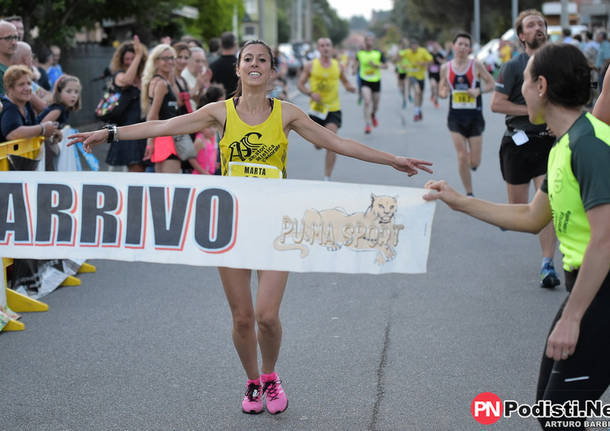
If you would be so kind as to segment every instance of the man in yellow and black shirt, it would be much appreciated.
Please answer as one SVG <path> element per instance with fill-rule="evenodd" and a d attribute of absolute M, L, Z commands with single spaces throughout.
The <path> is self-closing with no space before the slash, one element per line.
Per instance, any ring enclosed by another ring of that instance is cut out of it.
<path fill-rule="evenodd" d="M 331 40 L 327 38 L 320 38 L 317 43 L 317 47 L 320 57 L 306 64 L 299 80 L 298 87 L 301 92 L 310 98 L 309 116 L 317 123 L 336 133 L 341 126 L 342 120 L 338 90 L 340 80 L 348 92 L 355 92 L 356 90 L 347 79 L 343 66 L 337 60 L 332 57 L 333 47 Z M 326 150 L 324 181 L 330 179 L 337 155 L 332 151 Z M 309 89 L 305 86 L 308 81 Z M 322 148 L 316 146 L 317 150 Z"/>
<path fill-rule="evenodd" d="M 427 65 L 433 61 L 432 55 L 424 48 L 420 46 L 417 40 L 412 39 L 410 43 L 410 49 L 405 52 L 405 57 L 410 66 L 407 72 L 407 76 L 410 81 L 411 85 L 414 90 L 414 104 L 415 108 L 414 121 L 421 121 L 423 117 L 421 108 L 422 104 L 425 79 Z"/>
<path fill-rule="evenodd" d="M 379 104 L 380 94 L 381 74 L 380 70 L 388 68 L 384 55 L 381 51 L 374 49 L 374 37 L 371 35 L 366 35 L 364 42 L 364 49 L 358 51 L 357 56 L 358 71 L 361 81 L 361 90 L 364 103 L 365 133 L 367 134 L 371 133 L 371 124 L 376 128 L 378 124 L 376 116 Z"/>

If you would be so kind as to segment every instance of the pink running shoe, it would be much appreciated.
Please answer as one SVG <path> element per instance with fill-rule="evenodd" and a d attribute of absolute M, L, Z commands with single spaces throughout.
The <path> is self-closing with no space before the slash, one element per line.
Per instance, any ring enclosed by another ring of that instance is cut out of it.
<path fill-rule="evenodd" d="M 275 372 L 268 375 L 264 375 L 260 378 L 263 384 L 263 392 L 265 396 L 265 402 L 267 411 L 273 415 L 281 413 L 287 409 L 288 405 L 288 401 L 277 374 Z"/>
<path fill-rule="evenodd" d="M 242 412 L 249 414 L 260 414 L 263 410 L 263 393 L 261 385 L 259 380 L 248 380 L 247 387 L 244 398 L 242 402 Z"/>

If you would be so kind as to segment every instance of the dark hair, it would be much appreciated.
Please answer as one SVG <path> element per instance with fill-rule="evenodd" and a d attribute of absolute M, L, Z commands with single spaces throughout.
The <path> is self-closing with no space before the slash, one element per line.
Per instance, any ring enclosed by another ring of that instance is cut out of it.
<path fill-rule="evenodd" d="M 586 31 L 586 35 L 589 40 L 592 40 L 593 38 L 593 33 L 590 31 Z"/>
<path fill-rule="evenodd" d="M 36 57 L 39 63 L 42 64 L 47 63 L 48 59 L 48 58 L 51 54 L 50 50 L 46 45 L 42 44 L 36 44 L 35 48 L 33 49 L 33 53 Z"/>
<path fill-rule="evenodd" d="M 515 21 L 515 29 L 518 35 L 523 33 L 523 26 L 522 26 L 524 19 L 530 16 L 537 16 L 543 19 L 545 24 L 545 28 L 548 28 L 548 24 L 546 19 L 542 13 L 537 10 L 533 9 L 528 9 L 521 12 L 518 16 Z"/>
<path fill-rule="evenodd" d="M 552 43 L 546 45 L 536 52 L 531 63 L 530 72 L 531 78 L 535 80 L 542 75 L 547 81 L 547 98 L 552 104 L 568 107 L 577 107 L 585 105 L 589 102 L 591 95 L 591 69 L 583 53 L 574 45 L 562 43 Z"/>
<path fill-rule="evenodd" d="M 181 42 L 184 42 L 188 44 L 190 43 L 194 43 L 197 46 L 201 48 L 203 48 L 203 45 L 201 41 L 190 35 L 185 35 L 181 37 Z"/>
<path fill-rule="evenodd" d="M 562 31 L 563 36 L 571 36 L 572 33 L 570 28 L 563 28 Z"/>
<path fill-rule="evenodd" d="M 235 35 L 231 32 L 223 32 L 221 36 L 221 45 L 222 49 L 227 50 L 234 48 L 236 44 L 236 40 Z"/>
<path fill-rule="evenodd" d="M 198 105 L 198 109 L 208 104 L 225 98 L 225 91 L 223 86 L 218 84 L 211 84 L 207 89 L 204 94 L 200 97 Z"/>
<path fill-rule="evenodd" d="M 220 39 L 216 37 L 212 38 L 208 41 L 208 47 L 210 52 L 217 52 L 220 46 Z"/>
<path fill-rule="evenodd" d="M 250 40 L 244 43 L 242 48 L 239 53 L 237 60 L 236 67 L 239 67 L 244 49 L 248 46 L 257 44 L 262 45 L 266 48 L 269 54 L 271 62 L 271 66 L 274 70 L 276 67 L 276 60 L 274 56 L 273 51 L 270 46 L 265 43 L 264 41 L 260 40 Z M 242 95 L 242 90 L 241 77 L 238 81 L 236 91 L 230 96 L 234 97 L 238 97 Z"/>
<path fill-rule="evenodd" d="M 190 55 L 190 49 L 186 41 L 180 41 L 175 43 L 172 46 L 176 52 L 176 55 L 183 51 L 189 51 L 189 57 Z"/>
<path fill-rule="evenodd" d="M 5 21 L 10 22 L 21 22 L 23 21 L 21 16 L 16 15 L 12 15 L 14 16 L 11 16 L 3 18 Z"/>
<path fill-rule="evenodd" d="M 133 41 L 128 40 L 121 43 L 115 51 L 111 60 L 109 68 L 111 73 L 115 73 L 119 71 L 124 71 L 128 68 L 125 67 L 124 60 L 126 53 L 130 53 L 135 54 L 135 49 Z M 147 53 L 145 49 L 142 56 L 137 71 L 137 76 L 141 77 L 147 58 Z"/>
<path fill-rule="evenodd" d="M 468 33 L 464 31 L 461 31 L 457 33 L 456 34 L 453 40 L 454 45 L 458 38 L 466 38 L 468 39 L 471 46 L 472 46 L 472 36 Z"/>

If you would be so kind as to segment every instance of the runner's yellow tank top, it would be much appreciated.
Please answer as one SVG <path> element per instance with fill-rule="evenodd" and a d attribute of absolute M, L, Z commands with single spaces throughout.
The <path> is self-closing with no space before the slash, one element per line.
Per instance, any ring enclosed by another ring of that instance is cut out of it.
<path fill-rule="evenodd" d="M 320 94 L 322 99 L 321 103 L 317 103 L 312 98 L 310 101 L 310 107 L 312 111 L 322 112 L 335 111 L 340 110 L 339 89 L 340 68 L 337 60 L 331 58 L 331 65 L 327 68 L 323 67 L 319 59 L 315 58 L 312 63 L 312 68 L 309 81 L 311 91 Z"/>
<path fill-rule="evenodd" d="M 219 147 L 221 159 L 221 172 L 223 176 L 257 177 L 262 178 L 286 178 L 286 159 L 288 142 L 283 130 L 281 101 L 273 98 L 273 106 L 270 116 L 262 123 L 251 126 L 240 119 L 235 108 L 234 99 L 227 99 L 226 103 L 226 120 L 224 136 L 219 143 Z"/>

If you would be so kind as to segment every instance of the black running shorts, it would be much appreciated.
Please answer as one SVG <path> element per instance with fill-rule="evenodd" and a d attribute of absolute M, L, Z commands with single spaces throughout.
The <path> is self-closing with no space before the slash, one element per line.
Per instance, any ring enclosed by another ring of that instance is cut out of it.
<path fill-rule="evenodd" d="M 438 82 L 440 82 L 440 73 L 438 72 L 428 72 L 428 76 L 429 80 L 434 80 Z"/>
<path fill-rule="evenodd" d="M 317 123 L 325 127 L 327 124 L 332 123 L 336 124 L 339 129 L 342 124 L 342 114 L 340 110 L 337 111 L 329 111 L 325 119 L 322 119 L 314 115 L 310 115 L 310 118 Z"/>
<path fill-rule="evenodd" d="M 596 295 L 581 320 L 578 340 L 574 354 L 564 360 L 556 361 L 545 355 L 547 337 L 543 346 L 543 351 L 537 386 L 537 400 L 548 400 L 555 404 L 561 404 L 573 400 L 578 401 L 582 409 L 586 400 L 596 400 L 606 391 L 610 382 L 610 370 L 607 359 L 610 354 L 610 343 L 607 342 L 610 336 L 610 316 L 607 311 L 610 306 L 610 275 L 607 275 Z M 543 429 L 564 430 L 585 430 L 583 420 L 566 417 L 547 418 L 550 425 L 553 421 L 568 423 L 570 420 L 578 422 L 570 426 L 558 427 L 545 426 L 547 419 L 539 419 Z M 570 292 L 577 276 L 577 271 L 565 272 L 566 287 Z M 563 311 L 567 299 L 560 308 L 551 326 L 551 332 Z"/>
<path fill-rule="evenodd" d="M 515 185 L 528 183 L 534 178 L 545 174 L 547 170 L 547 163 L 550 150 L 554 143 L 555 138 L 551 136 L 528 136 L 529 140 L 526 144 L 518 146 L 515 144 L 511 136 L 503 136 L 499 153 L 500 159 L 500 165 L 503 178 L 507 183 Z"/>
<path fill-rule="evenodd" d="M 447 124 L 450 131 L 457 133 L 467 138 L 481 136 L 485 128 L 485 122 L 481 111 L 465 114 L 455 114 L 450 112 L 448 116 Z"/>
<path fill-rule="evenodd" d="M 361 86 L 364 87 L 369 87 L 373 93 L 377 93 L 380 92 L 380 81 L 373 81 L 375 82 L 367 81 L 361 78 Z"/>

